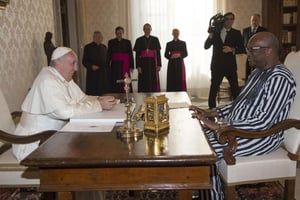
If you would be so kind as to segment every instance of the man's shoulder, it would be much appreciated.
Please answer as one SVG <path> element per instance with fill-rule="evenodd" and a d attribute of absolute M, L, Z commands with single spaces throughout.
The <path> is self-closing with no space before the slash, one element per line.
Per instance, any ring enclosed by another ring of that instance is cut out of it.
<path fill-rule="evenodd" d="M 131 41 L 129 39 L 123 38 L 122 41 L 127 44 L 130 43 L 131 45 Z"/>
<path fill-rule="evenodd" d="M 281 65 L 277 65 L 272 71 L 275 76 L 281 76 L 289 80 L 294 81 L 295 81 L 294 78 L 294 77 L 292 73 L 289 68 L 284 65 L 285 64 L 279 64 Z"/>
<path fill-rule="evenodd" d="M 159 40 L 157 36 L 150 35 L 150 38 L 155 40 Z"/>
<path fill-rule="evenodd" d="M 47 79 L 52 78 L 58 73 L 54 67 L 46 66 L 48 67 L 43 67 L 40 72 L 38 76 L 44 78 L 42 79 Z"/>
<path fill-rule="evenodd" d="M 186 42 L 182 40 L 177 40 L 180 42 L 178 43 L 185 44 Z"/>
<path fill-rule="evenodd" d="M 117 38 L 111 38 L 113 39 L 109 39 L 108 42 L 109 43 L 111 43 L 117 40 Z"/>
<path fill-rule="evenodd" d="M 266 28 L 262 26 L 258 26 L 257 32 L 269 31 L 266 29 L 268 28 Z"/>
<path fill-rule="evenodd" d="M 233 28 L 229 29 L 234 33 L 240 33 L 241 31 L 237 29 Z"/>
<path fill-rule="evenodd" d="M 136 41 L 142 40 L 146 37 L 145 36 L 141 36 L 137 38 Z"/>
<path fill-rule="evenodd" d="M 107 48 L 108 47 L 104 44 L 102 43 L 99 45 L 103 48 Z"/>
<path fill-rule="evenodd" d="M 95 44 L 94 42 L 91 42 L 87 44 L 83 47 L 88 48 L 90 48 L 96 45 Z"/>
<path fill-rule="evenodd" d="M 34 82 L 32 86 L 34 88 L 38 87 L 38 88 L 49 84 L 49 80 L 53 81 L 55 78 L 55 69 L 53 67 L 47 66 L 48 67 L 43 67 L 35 79 Z"/>
<path fill-rule="evenodd" d="M 243 32 L 251 30 L 251 26 L 246 26 L 248 27 L 243 28 Z"/>
<path fill-rule="evenodd" d="M 43 67 L 40 71 L 39 75 L 37 76 L 46 76 L 50 74 L 52 74 L 52 69 L 55 69 L 53 67 L 47 66 L 48 67 Z"/>

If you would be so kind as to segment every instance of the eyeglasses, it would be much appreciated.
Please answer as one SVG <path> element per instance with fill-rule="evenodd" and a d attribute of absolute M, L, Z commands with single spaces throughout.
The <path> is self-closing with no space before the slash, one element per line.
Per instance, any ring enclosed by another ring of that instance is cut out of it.
<path fill-rule="evenodd" d="M 269 47 L 265 47 L 255 46 L 253 47 L 246 47 L 246 51 L 249 53 L 253 53 L 256 49 L 257 50 L 265 48 L 271 48 Z"/>

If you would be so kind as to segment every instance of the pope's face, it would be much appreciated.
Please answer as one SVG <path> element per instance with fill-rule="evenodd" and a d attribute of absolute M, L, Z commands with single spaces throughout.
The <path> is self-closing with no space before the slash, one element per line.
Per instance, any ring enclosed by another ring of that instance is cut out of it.
<path fill-rule="evenodd" d="M 76 72 L 78 69 L 78 59 L 75 53 L 72 51 L 65 55 L 57 61 L 56 67 L 55 67 L 60 74 L 64 77 L 67 82 L 68 80 L 68 82 L 72 80 L 74 72 Z"/>

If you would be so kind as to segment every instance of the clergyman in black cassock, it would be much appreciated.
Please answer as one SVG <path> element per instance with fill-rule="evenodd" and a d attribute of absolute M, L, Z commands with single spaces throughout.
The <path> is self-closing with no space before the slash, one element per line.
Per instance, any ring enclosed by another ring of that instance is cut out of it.
<path fill-rule="evenodd" d="M 161 66 L 161 57 L 160 50 L 161 48 L 159 40 L 157 37 L 150 35 L 151 31 L 151 24 L 146 23 L 143 28 L 145 35 L 137 38 L 134 46 L 134 50 L 136 53 L 136 67 L 138 71 L 138 92 L 160 92 L 160 86 L 159 73 Z"/>
<path fill-rule="evenodd" d="M 180 33 L 178 29 L 173 29 L 172 33 L 173 37 L 173 40 L 167 43 L 165 52 L 165 56 L 169 61 L 168 60 L 167 77 L 167 90 L 168 92 L 177 91 L 186 91 L 186 78 L 185 67 L 184 58 L 187 57 L 188 53 L 187 52 L 186 43 L 178 38 Z"/>
<path fill-rule="evenodd" d="M 125 92 L 124 87 L 124 83 L 117 83 L 117 79 L 118 80 L 124 79 L 125 75 L 126 72 L 130 78 L 131 76 L 131 72 L 134 68 L 134 63 L 132 46 L 130 40 L 126 39 L 123 38 L 124 28 L 119 26 L 115 29 L 116 38 L 112 39 L 108 41 L 108 53 L 107 51 L 109 66 L 110 66 L 111 76 L 111 92 L 114 93 L 123 93 Z M 130 83 L 130 91 L 132 91 L 132 87 Z"/>
<path fill-rule="evenodd" d="M 90 44 L 85 45 L 84 49 L 83 60 L 82 62 L 84 66 L 87 70 L 86 81 L 86 94 L 91 95 L 98 96 L 109 92 L 109 85 L 107 61 L 107 47 L 103 44 L 102 43 L 103 37 L 100 31 L 95 31 L 93 37 L 93 42 L 89 43 Z"/>

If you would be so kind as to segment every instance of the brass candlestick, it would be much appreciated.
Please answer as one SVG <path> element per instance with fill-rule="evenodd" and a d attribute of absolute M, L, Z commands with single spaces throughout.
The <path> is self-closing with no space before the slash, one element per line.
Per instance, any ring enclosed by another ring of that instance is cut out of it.
<path fill-rule="evenodd" d="M 142 129 L 136 127 L 135 121 L 133 118 L 133 112 L 131 111 L 132 103 L 129 99 L 130 84 L 132 81 L 136 81 L 136 79 L 131 79 L 128 75 L 126 72 L 124 79 L 120 80 L 117 80 L 117 83 L 125 83 L 124 88 L 124 89 L 126 93 L 126 100 L 125 104 L 126 110 L 126 119 L 124 120 L 124 124 L 123 126 L 118 128 L 116 132 L 120 133 L 121 137 L 126 138 L 137 137 L 142 135 Z"/>

